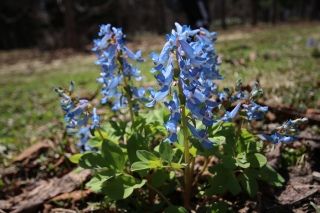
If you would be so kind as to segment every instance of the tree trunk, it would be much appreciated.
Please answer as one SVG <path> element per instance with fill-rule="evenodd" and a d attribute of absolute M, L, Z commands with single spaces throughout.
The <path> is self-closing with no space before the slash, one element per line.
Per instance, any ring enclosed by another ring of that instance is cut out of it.
<path fill-rule="evenodd" d="M 312 3 L 311 19 L 312 20 L 319 20 L 320 18 L 320 4 L 319 0 L 313 0 Z"/>
<path fill-rule="evenodd" d="M 76 34 L 75 14 L 74 7 L 74 1 L 72 0 L 64 0 L 65 12 L 65 27 L 66 43 L 66 47 L 77 49 L 78 47 L 78 38 Z"/>
<path fill-rule="evenodd" d="M 256 26 L 257 24 L 257 18 L 258 6 L 258 2 L 260 1 L 256 0 L 251 0 L 251 22 L 252 26 Z"/>
<path fill-rule="evenodd" d="M 272 15 L 271 13 L 272 17 L 271 18 L 272 24 L 276 24 L 277 20 L 277 8 L 278 10 L 277 6 L 278 8 L 277 1 L 278 0 L 272 0 Z"/>
<path fill-rule="evenodd" d="M 227 29 L 226 18 L 226 5 L 225 1 L 227 0 L 220 0 L 221 16 L 221 26 L 223 29 Z"/>

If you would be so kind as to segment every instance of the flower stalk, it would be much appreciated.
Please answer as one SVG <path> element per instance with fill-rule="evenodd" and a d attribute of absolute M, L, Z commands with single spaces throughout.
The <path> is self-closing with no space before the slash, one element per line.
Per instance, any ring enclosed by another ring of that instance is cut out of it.
<path fill-rule="evenodd" d="M 122 74 L 123 76 L 124 90 L 124 94 L 126 97 L 128 102 L 128 106 L 130 115 L 130 119 L 134 124 L 134 115 L 133 108 L 132 97 L 132 93 L 130 88 L 129 81 L 130 81 L 129 76 L 125 76 L 124 73 L 123 63 L 122 56 L 122 52 L 121 50 L 118 54 L 118 55 L 117 59 L 120 66 L 119 65 L 119 70 Z"/>
<path fill-rule="evenodd" d="M 178 87 L 178 91 L 180 103 L 181 117 L 181 131 L 183 132 L 184 146 L 184 161 L 186 165 L 184 172 L 184 206 L 188 209 L 190 209 L 190 204 L 192 181 L 192 173 L 190 165 L 191 160 L 190 155 L 190 151 L 189 153 L 190 148 L 189 135 L 188 131 L 187 120 L 185 102 L 185 95 L 184 97 L 182 86 L 180 81 L 179 80 Z"/>

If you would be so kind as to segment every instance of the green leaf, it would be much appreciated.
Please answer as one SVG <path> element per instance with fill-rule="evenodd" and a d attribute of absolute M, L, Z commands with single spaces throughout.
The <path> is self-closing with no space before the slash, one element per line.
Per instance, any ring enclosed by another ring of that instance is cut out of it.
<path fill-rule="evenodd" d="M 233 124 L 231 123 L 224 123 L 224 125 L 223 123 L 217 132 L 216 132 L 215 136 L 221 136 L 225 137 L 226 141 L 223 145 L 224 150 L 224 154 L 228 154 L 232 155 L 234 152 L 235 147 L 236 143 L 236 130 Z"/>
<path fill-rule="evenodd" d="M 266 157 L 263 155 L 259 153 L 251 153 L 247 155 L 247 159 L 251 166 L 251 167 L 256 168 L 260 168 L 266 165 L 267 161 Z"/>
<path fill-rule="evenodd" d="M 216 133 L 222 129 L 222 124 L 223 126 L 224 122 L 218 122 L 213 125 L 214 126 L 209 127 L 208 134 L 209 132 L 209 136 L 211 136 L 211 137 L 216 135 Z"/>
<path fill-rule="evenodd" d="M 178 163 L 171 163 L 170 166 L 174 169 L 178 170 L 184 167 L 182 164 Z"/>
<path fill-rule="evenodd" d="M 138 162 L 134 162 L 131 166 L 131 171 L 138 171 L 148 169 L 150 168 L 149 162 L 141 161 L 136 161 Z"/>
<path fill-rule="evenodd" d="M 139 134 L 135 133 L 128 139 L 126 148 L 127 148 L 128 157 L 130 161 L 131 164 L 139 160 L 136 153 L 139 150 L 144 150 L 148 148 L 144 138 Z"/>
<path fill-rule="evenodd" d="M 101 168 L 106 167 L 107 167 L 107 163 L 105 159 L 100 155 L 102 154 L 97 153 L 93 153 L 89 152 L 84 154 L 80 157 L 79 162 L 80 167 L 87 169 Z"/>
<path fill-rule="evenodd" d="M 150 168 L 159 168 L 163 167 L 163 165 L 160 159 L 156 160 L 149 161 Z"/>
<path fill-rule="evenodd" d="M 240 193 L 241 192 L 241 188 L 239 183 L 237 179 L 233 173 L 231 171 L 228 175 L 227 180 L 227 185 L 226 183 L 228 191 L 230 191 L 232 195 L 236 195 Z"/>
<path fill-rule="evenodd" d="M 83 155 L 83 153 L 77 153 L 79 154 L 75 154 L 69 157 L 70 162 L 75 163 L 73 164 L 78 164 L 80 159 Z"/>
<path fill-rule="evenodd" d="M 209 167 L 209 171 L 214 175 L 213 177 L 209 179 L 209 188 L 206 189 L 205 193 L 209 196 L 216 195 L 220 195 L 225 193 L 226 189 L 225 184 L 225 180 L 226 180 L 224 176 L 226 175 L 225 171 L 227 171 L 222 167 L 221 163 L 210 168 Z"/>
<path fill-rule="evenodd" d="M 239 178 L 240 182 L 241 185 L 245 192 L 246 191 L 250 197 L 255 197 L 258 190 L 258 184 L 256 180 L 256 171 L 252 169 L 248 169 L 243 172 L 245 173 L 240 174 Z"/>
<path fill-rule="evenodd" d="M 88 188 L 94 192 L 99 193 L 101 191 L 103 184 L 106 180 L 102 180 L 102 179 L 97 177 L 93 177 L 87 184 L 86 182 L 86 188 Z"/>
<path fill-rule="evenodd" d="M 153 160 L 151 161 L 138 161 L 132 164 L 131 169 L 131 171 L 138 171 L 148 169 L 152 169 L 161 168 L 163 166 L 160 160 Z"/>
<path fill-rule="evenodd" d="M 245 152 L 241 153 L 239 153 L 236 158 L 236 165 L 242 168 L 248 168 L 250 167 L 250 163 L 247 161 L 247 157 Z"/>
<path fill-rule="evenodd" d="M 103 183 L 102 192 L 104 194 L 108 197 L 113 200 L 118 200 L 125 199 L 131 195 L 135 189 L 143 187 L 143 186 L 146 182 L 146 180 L 143 180 L 139 183 L 138 184 L 134 177 L 129 175 L 124 174 L 115 177 Z"/>
<path fill-rule="evenodd" d="M 223 167 L 227 169 L 232 170 L 236 168 L 236 160 L 230 155 L 226 155 L 222 157 L 222 163 Z"/>
<path fill-rule="evenodd" d="M 144 115 L 143 115 L 148 123 L 151 123 L 156 121 L 162 124 L 166 121 L 165 117 L 167 117 L 168 112 L 166 110 L 162 109 L 155 109 L 153 110 L 148 113 Z"/>
<path fill-rule="evenodd" d="M 189 147 L 189 153 L 192 155 L 190 156 L 196 157 L 197 153 L 197 150 L 193 145 L 190 149 Z"/>
<path fill-rule="evenodd" d="M 157 156 L 150 152 L 145 150 L 138 150 L 136 153 L 139 160 L 144 161 L 155 161 L 160 159 Z"/>
<path fill-rule="evenodd" d="M 237 151 L 239 152 L 254 153 L 261 152 L 262 148 L 263 148 L 263 144 L 260 139 L 259 139 L 254 135 L 244 128 L 242 128 L 241 131 L 239 139 L 237 145 Z"/>
<path fill-rule="evenodd" d="M 126 131 L 124 130 L 126 130 L 127 122 L 121 121 L 116 122 L 116 121 L 109 120 L 110 125 L 111 125 L 114 130 L 114 134 L 117 136 L 122 136 L 124 135 Z"/>
<path fill-rule="evenodd" d="M 172 180 L 174 179 L 176 175 L 174 171 L 170 171 L 169 174 L 169 179 Z"/>
<path fill-rule="evenodd" d="M 166 213 L 185 213 L 189 212 L 183 207 L 179 206 L 173 206 L 173 205 L 168 207 L 163 211 Z"/>
<path fill-rule="evenodd" d="M 104 170 L 99 172 L 93 177 L 91 179 L 86 185 L 86 187 L 97 193 L 100 192 L 104 182 L 110 179 L 116 175 L 116 173 L 114 171 L 110 170 Z"/>
<path fill-rule="evenodd" d="M 110 141 L 105 140 L 102 144 L 102 150 L 101 148 L 102 154 L 102 155 L 107 162 L 109 167 L 116 170 L 122 171 L 124 168 L 126 160 L 123 152 L 119 145 L 116 144 Z"/>
<path fill-rule="evenodd" d="M 314 209 L 316 213 L 320 213 L 320 206 L 317 206 L 315 203 L 311 202 L 310 203 L 310 204 Z"/>
<path fill-rule="evenodd" d="M 206 191 L 206 194 L 210 196 L 213 195 L 219 195 L 223 194 L 227 191 L 231 192 L 234 196 L 241 192 L 241 188 L 232 170 L 227 169 L 222 166 L 224 165 L 219 164 L 215 166 L 209 169 L 209 170 L 212 174 L 216 174 L 211 178 L 209 180 L 209 187 Z"/>
<path fill-rule="evenodd" d="M 218 136 L 210 138 L 212 142 L 213 141 L 215 144 L 219 145 L 221 145 L 225 144 L 226 140 L 227 139 L 223 136 Z"/>
<path fill-rule="evenodd" d="M 170 143 L 166 142 L 162 142 L 160 145 L 159 150 L 159 152 L 161 159 L 170 163 L 171 162 L 174 155 L 173 149 Z"/>
<path fill-rule="evenodd" d="M 161 169 L 162 170 L 156 170 L 152 175 L 151 181 L 151 185 L 157 188 L 158 187 L 162 185 L 168 180 L 169 180 L 169 172 L 165 170 Z"/>
<path fill-rule="evenodd" d="M 269 165 L 265 165 L 265 166 L 258 170 L 258 177 L 259 179 L 264 181 L 272 185 L 279 187 L 281 187 L 285 181 L 284 178 L 271 167 Z"/>
<path fill-rule="evenodd" d="M 100 149 L 102 142 L 101 136 L 95 132 L 96 136 L 95 137 L 91 139 L 87 142 L 90 147 L 100 148 L 98 149 Z M 105 137 L 107 137 L 107 134 L 101 131 L 102 134 L 105 134 Z"/>

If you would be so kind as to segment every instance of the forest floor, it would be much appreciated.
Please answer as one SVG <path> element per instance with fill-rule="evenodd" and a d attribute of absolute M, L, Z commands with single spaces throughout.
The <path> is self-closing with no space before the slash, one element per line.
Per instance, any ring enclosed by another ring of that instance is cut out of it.
<path fill-rule="evenodd" d="M 249 84 L 258 79 L 265 93 L 263 103 L 271 107 L 272 114 L 268 116 L 269 125 L 299 116 L 306 116 L 310 119 L 310 123 L 300 136 L 301 140 L 287 147 L 281 147 L 280 165 L 290 166 L 288 170 L 283 173 L 288 184 L 276 193 L 277 202 L 264 199 L 262 203 L 269 202 L 267 211 L 285 210 L 298 212 L 310 211 L 310 201 L 320 204 L 320 197 L 319 180 L 316 176 L 319 171 L 320 152 L 320 23 L 313 24 L 301 24 L 270 26 L 262 26 L 255 28 L 232 29 L 218 33 L 218 38 L 216 46 L 217 52 L 222 59 L 221 71 L 225 79 L 219 83 L 221 87 L 234 85 L 237 79 L 242 79 L 244 84 Z M 1 201 L 12 198 L 23 199 L 16 196 L 39 185 L 44 181 L 59 181 L 67 176 L 74 166 L 67 160 L 68 152 L 73 153 L 72 149 L 66 151 L 63 146 L 71 141 L 63 137 L 64 124 L 58 98 L 53 89 L 58 86 L 67 87 L 72 79 L 76 82 L 77 92 L 80 96 L 89 96 L 95 92 L 97 88 L 96 79 L 99 75 L 99 68 L 95 63 L 95 56 L 91 53 L 80 53 L 67 50 L 60 50 L 45 52 L 37 49 L 26 50 L 0 51 L 0 178 L 0 201 L 0 209 L 9 204 Z M 140 67 L 149 80 L 153 83 L 153 78 L 149 71 L 153 65 L 147 57 L 151 50 L 159 51 L 164 42 L 163 36 L 145 34 L 132 37 L 128 45 L 134 49 L 141 49 L 148 62 Z M 74 199 L 75 195 L 68 198 L 68 202 L 61 198 L 54 198 L 60 194 L 66 192 L 62 191 L 54 196 L 41 201 L 42 209 L 71 205 L 76 206 L 80 199 Z M 240 208 L 245 212 L 257 208 L 257 201 L 246 201 L 247 203 Z M 81 177 L 73 177 L 80 183 L 71 186 L 69 192 L 78 189 L 88 174 L 83 173 Z M 318 42 L 316 46 L 310 48 L 307 44 L 311 38 Z M 78 190 L 78 192 L 90 194 L 90 192 L 83 190 Z M 275 155 L 279 158 L 279 153 Z"/>

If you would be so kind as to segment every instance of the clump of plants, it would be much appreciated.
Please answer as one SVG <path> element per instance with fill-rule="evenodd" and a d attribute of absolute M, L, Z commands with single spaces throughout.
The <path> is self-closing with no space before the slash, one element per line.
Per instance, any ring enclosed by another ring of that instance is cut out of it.
<path fill-rule="evenodd" d="M 110 209 L 115 206 L 119 210 L 145 210 L 173 212 L 185 212 L 189 210 L 218 210 L 229 208 L 222 198 L 226 194 L 237 195 L 244 192 L 253 197 L 257 195 L 259 182 L 265 182 L 273 186 L 281 186 L 285 180 L 268 165 L 263 150 L 266 140 L 274 144 L 294 142 L 297 128 L 306 119 L 289 120 L 269 134 L 253 134 L 249 124 L 253 121 L 262 120 L 268 108 L 255 103 L 264 93 L 257 82 L 250 91 L 238 81 L 234 89 L 219 89 L 216 82 L 224 79 L 219 72 L 219 62 L 215 49 L 216 33 L 208 31 L 202 28 L 194 30 L 176 23 L 176 27 L 167 37 L 161 53 L 152 53 L 150 56 L 154 66 L 151 71 L 154 75 L 157 83 L 156 87 L 143 87 L 145 80 L 136 65 L 144 62 L 141 52 L 133 52 L 126 46 L 125 37 L 121 29 L 105 25 L 101 26 L 98 39 L 95 40 L 93 50 L 98 57 L 97 64 L 101 66 L 100 77 L 96 80 L 102 85 L 100 106 L 109 108 L 116 113 L 109 116 L 98 115 L 97 110 L 89 101 L 77 97 L 73 94 L 74 82 L 68 90 L 60 88 L 56 90 L 60 96 L 68 133 L 76 135 L 79 139 L 78 147 L 83 151 L 70 158 L 82 168 L 92 170 L 92 177 L 86 186 L 92 190 L 105 196 L 105 202 Z"/>

